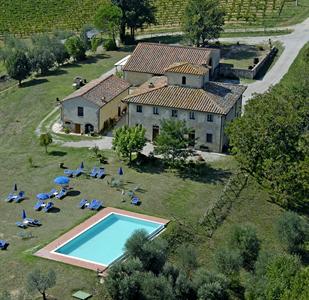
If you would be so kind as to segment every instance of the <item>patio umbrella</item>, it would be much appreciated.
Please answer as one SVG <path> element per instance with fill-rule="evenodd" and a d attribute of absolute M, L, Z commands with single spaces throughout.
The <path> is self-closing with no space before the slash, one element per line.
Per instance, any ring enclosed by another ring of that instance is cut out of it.
<path fill-rule="evenodd" d="M 36 195 L 37 199 L 40 200 L 44 200 L 49 199 L 49 195 L 46 193 L 40 193 Z"/>
<path fill-rule="evenodd" d="M 81 162 L 80 169 L 84 169 L 84 164 L 85 163 Z"/>
<path fill-rule="evenodd" d="M 57 177 L 54 179 L 54 183 L 60 185 L 67 185 L 70 181 L 71 180 L 67 177 L 63 176 L 58 176 L 60 177 Z"/>
<path fill-rule="evenodd" d="M 17 191 L 17 184 L 15 182 L 13 190 L 16 191 Z"/>
<path fill-rule="evenodd" d="M 121 166 L 118 170 L 118 175 L 123 175 L 124 174 Z"/>
<path fill-rule="evenodd" d="M 24 209 L 23 208 L 22 214 L 22 218 L 23 220 L 26 219 L 26 213 Z"/>

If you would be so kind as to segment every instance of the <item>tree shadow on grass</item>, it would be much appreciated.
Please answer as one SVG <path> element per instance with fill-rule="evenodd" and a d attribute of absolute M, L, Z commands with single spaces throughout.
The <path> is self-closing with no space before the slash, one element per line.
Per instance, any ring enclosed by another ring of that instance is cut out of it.
<path fill-rule="evenodd" d="M 214 184 L 221 183 L 225 182 L 232 174 L 231 172 L 226 170 L 213 168 L 209 165 L 206 163 L 187 163 L 177 170 L 177 174 L 180 178 L 184 179 L 188 179 L 199 182 L 206 183 L 210 183 Z"/>
<path fill-rule="evenodd" d="M 23 82 L 21 87 L 23 88 L 30 87 L 41 84 L 48 82 L 48 80 L 44 78 L 39 78 L 41 79 L 34 79 L 24 82 Z"/>
<path fill-rule="evenodd" d="M 67 192 L 67 196 L 75 197 L 80 195 L 81 194 L 80 191 L 74 190 L 69 191 Z"/>
<path fill-rule="evenodd" d="M 166 167 L 166 166 L 162 160 L 158 158 L 145 158 L 147 159 L 143 159 L 143 161 L 136 160 L 132 162 L 132 163 L 130 166 L 131 168 L 140 173 L 160 174 L 161 173 L 165 171 Z"/>
<path fill-rule="evenodd" d="M 53 156 L 60 156 L 61 157 L 67 155 L 67 152 L 63 151 L 52 151 L 48 153 L 50 154 L 48 155 Z"/>

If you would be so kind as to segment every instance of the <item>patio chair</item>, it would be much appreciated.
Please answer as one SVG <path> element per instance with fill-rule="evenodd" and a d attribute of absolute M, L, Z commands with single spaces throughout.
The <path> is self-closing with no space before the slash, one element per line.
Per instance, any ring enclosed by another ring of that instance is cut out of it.
<path fill-rule="evenodd" d="M 37 212 L 39 210 L 45 205 L 44 201 L 40 200 L 35 204 L 34 208 Z"/>
<path fill-rule="evenodd" d="M 97 178 L 100 178 L 101 179 L 105 177 L 105 172 L 104 168 L 100 168 L 97 173 Z"/>
<path fill-rule="evenodd" d="M 135 197 L 132 198 L 131 203 L 131 204 L 136 205 L 140 205 L 140 203 L 141 203 L 139 198 L 135 196 Z"/>
<path fill-rule="evenodd" d="M 24 199 L 25 199 L 25 192 L 24 191 L 20 191 L 17 196 L 14 200 L 14 202 L 18 203 L 19 202 Z"/>
<path fill-rule="evenodd" d="M 43 209 L 44 213 L 45 212 L 51 211 L 50 210 L 54 205 L 52 202 L 48 202 L 44 208 Z"/>
<path fill-rule="evenodd" d="M 48 193 L 47 193 L 49 197 L 50 198 L 51 198 L 57 195 L 58 193 L 59 192 L 55 189 L 50 189 L 52 190 Z"/>
<path fill-rule="evenodd" d="M 77 168 L 79 169 L 74 170 L 72 175 L 73 177 L 77 177 L 81 175 L 83 173 L 83 169 L 81 168 Z"/>
<path fill-rule="evenodd" d="M 74 170 L 72 170 L 66 169 L 65 171 L 64 169 L 64 174 L 68 177 L 72 177 L 74 172 Z"/>
<path fill-rule="evenodd" d="M 94 167 L 90 173 L 89 175 L 92 177 L 96 177 L 98 173 L 99 169 L 98 167 Z"/>
<path fill-rule="evenodd" d="M 83 209 L 84 208 L 85 208 L 87 204 L 89 205 L 88 201 L 86 199 L 82 199 L 79 204 L 79 208 Z"/>
<path fill-rule="evenodd" d="M 6 250 L 9 245 L 9 243 L 4 240 L 0 240 L 0 249 L 2 250 Z"/>
<path fill-rule="evenodd" d="M 25 229 L 26 227 L 27 229 L 27 225 L 23 222 L 17 222 L 15 223 L 17 227 Z"/>
<path fill-rule="evenodd" d="M 56 198 L 60 199 L 64 198 L 67 194 L 67 190 L 63 188 L 56 196 Z"/>
<path fill-rule="evenodd" d="M 10 193 L 5 200 L 6 202 L 10 202 L 14 200 L 14 199 L 18 196 L 12 193 Z"/>

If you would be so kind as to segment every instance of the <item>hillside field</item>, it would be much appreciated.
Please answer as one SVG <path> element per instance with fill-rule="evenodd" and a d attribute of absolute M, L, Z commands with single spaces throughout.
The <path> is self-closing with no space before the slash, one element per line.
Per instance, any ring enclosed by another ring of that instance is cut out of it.
<path fill-rule="evenodd" d="M 104 0 L 85 0 L 81 1 L 65 0 L 61 1 L 53 0 L 39 0 L 35 1 L 31 0 L 0 0 L 0 34 L 7 32 L 23 35 L 28 35 L 32 33 L 62 29 L 78 31 L 85 24 L 91 24 L 95 13 L 98 7 Z M 309 0 L 298 0 L 299 4 L 297 8 L 294 1 L 280 0 L 220 0 L 221 5 L 226 9 L 226 27 L 253 26 L 257 27 L 272 26 L 281 26 L 293 24 L 301 21 L 309 15 Z M 145 29 L 146 31 L 153 30 L 157 31 L 162 29 L 175 30 L 179 29 L 186 1 L 176 0 L 151 0 L 156 8 L 157 25 Z"/>

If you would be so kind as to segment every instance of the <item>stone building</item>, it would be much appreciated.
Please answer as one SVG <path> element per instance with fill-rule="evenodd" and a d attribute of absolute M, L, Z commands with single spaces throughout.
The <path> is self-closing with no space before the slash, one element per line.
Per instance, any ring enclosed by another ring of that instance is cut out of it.
<path fill-rule="evenodd" d="M 209 75 L 210 79 L 215 78 L 217 73 L 220 59 L 220 49 L 202 48 L 154 43 L 139 43 L 123 68 L 124 75 L 124 79 L 134 86 L 139 86 L 154 76 L 162 76 L 168 67 L 176 63 L 184 62 L 207 67 L 209 71 Z"/>
<path fill-rule="evenodd" d="M 111 75 L 106 78 L 100 78 L 92 81 L 68 96 L 61 101 L 61 119 L 64 127 L 69 128 L 71 132 L 78 133 L 85 133 L 100 132 L 110 124 L 112 120 L 116 119 L 121 116 L 128 106 L 121 101 L 121 100 L 129 94 L 129 90 L 130 84 L 124 80 L 113 75 Z"/>
<path fill-rule="evenodd" d="M 180 120 L 185 120 L 188 127 L 193 130 L 189 137 L 196 148 L 217 152 L 222 152 L 228 142 L 227 138 L 224 132 L 226 124 L 241 114 L 242 99 L 242 95 L 246 88 L 242 85 L 228 84 L 219 82 L 209 81 L 210 74 L 212 69 L 202 65 L 198 65 L 186 62 L 174 63 L 165 69 L 165 76 L 153 77 L 134 91 L 134 92 L 122 101 L 128 104 L 127 119 L 128 126 L 142 125 L 146 130 L 146 137 L 150 140 L 154 140 L 156 136 L 160 133 L 160 121 L 164 119 L 169 119 L 174 118 Z"/>

